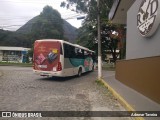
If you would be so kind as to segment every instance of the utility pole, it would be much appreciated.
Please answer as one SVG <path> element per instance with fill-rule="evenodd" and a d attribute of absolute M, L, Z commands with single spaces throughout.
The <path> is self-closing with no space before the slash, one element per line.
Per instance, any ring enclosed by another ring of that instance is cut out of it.
<path fill-rule="evenodd" d="M 101 52 L 101 37 L 100 24 L 100 0 L 97 0 L 97 7 L 98 9 L 97 14 L 98 12 L 97 16 L 97 20 L 98 28 L 97 26 L 98 30 L 98 80 L 101 80 L 102 78 L 102 65 Z"/>

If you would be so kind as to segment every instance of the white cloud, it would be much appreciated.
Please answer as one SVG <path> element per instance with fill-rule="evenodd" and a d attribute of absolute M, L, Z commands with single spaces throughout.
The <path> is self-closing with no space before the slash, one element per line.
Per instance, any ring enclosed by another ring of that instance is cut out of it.
<path fill-rule="evenodd" d="M 68 10 L 65 8 L 61 8 L 60 5 L 61 2 L 65 0 L 0 0 L 0 28 L 11 30 L 15 30 L 17 29 L 26 23 L 27 21 L 40 14 L 40 13 L 43 9 L 44 6 L 49 5 L 56 9 L 61 13 L 62 17 L 62 18 L 67 19 L 67 21 L 77 28 L 81 26 L 81 20 L 77 20 L 76 17 L 77 16 L 78 16 L 75 12 Z M 73 18 L 75 19 L 70 19 L 67 18 Z"/>

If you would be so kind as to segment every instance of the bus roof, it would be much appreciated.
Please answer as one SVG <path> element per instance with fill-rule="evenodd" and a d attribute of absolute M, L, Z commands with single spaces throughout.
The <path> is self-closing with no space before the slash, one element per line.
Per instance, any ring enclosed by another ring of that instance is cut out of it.
<path fill-rule="evenodd" d="M 81 46 L 80 45 L 71 43 L 63 40 L 55 39 L 43 39 L 41 40 L 35 40 L 39 42 L 46 41 L 57 41 L 63 43 L 64 43 L 77 47 L 91 52 L 95 52 L 85 47 Z"/>

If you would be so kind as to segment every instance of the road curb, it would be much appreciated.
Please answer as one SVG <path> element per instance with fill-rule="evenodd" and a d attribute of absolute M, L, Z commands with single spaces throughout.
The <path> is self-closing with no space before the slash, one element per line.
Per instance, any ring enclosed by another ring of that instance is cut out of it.
<path fill-rule="evenodd" d="M 133 107 L 119 94 L 105 81 L 102 79 L 101 80 L 104 85 L 114 96 L 126 109 L 126 110 L 131 111 L 135 111 Z M 133 119 L 138 120 L 144 120 L 144 118 L 142 117 L 136 117 Z"/>

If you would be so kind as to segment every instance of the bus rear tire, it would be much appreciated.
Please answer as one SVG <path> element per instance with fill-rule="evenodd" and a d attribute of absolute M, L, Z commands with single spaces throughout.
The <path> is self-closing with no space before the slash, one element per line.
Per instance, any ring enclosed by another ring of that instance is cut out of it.
<path fill-rule="evenodd" d="M 78 72 L 78 76 L 79 78 L 82 74 L 82 68 L 79 68 Z"/>

